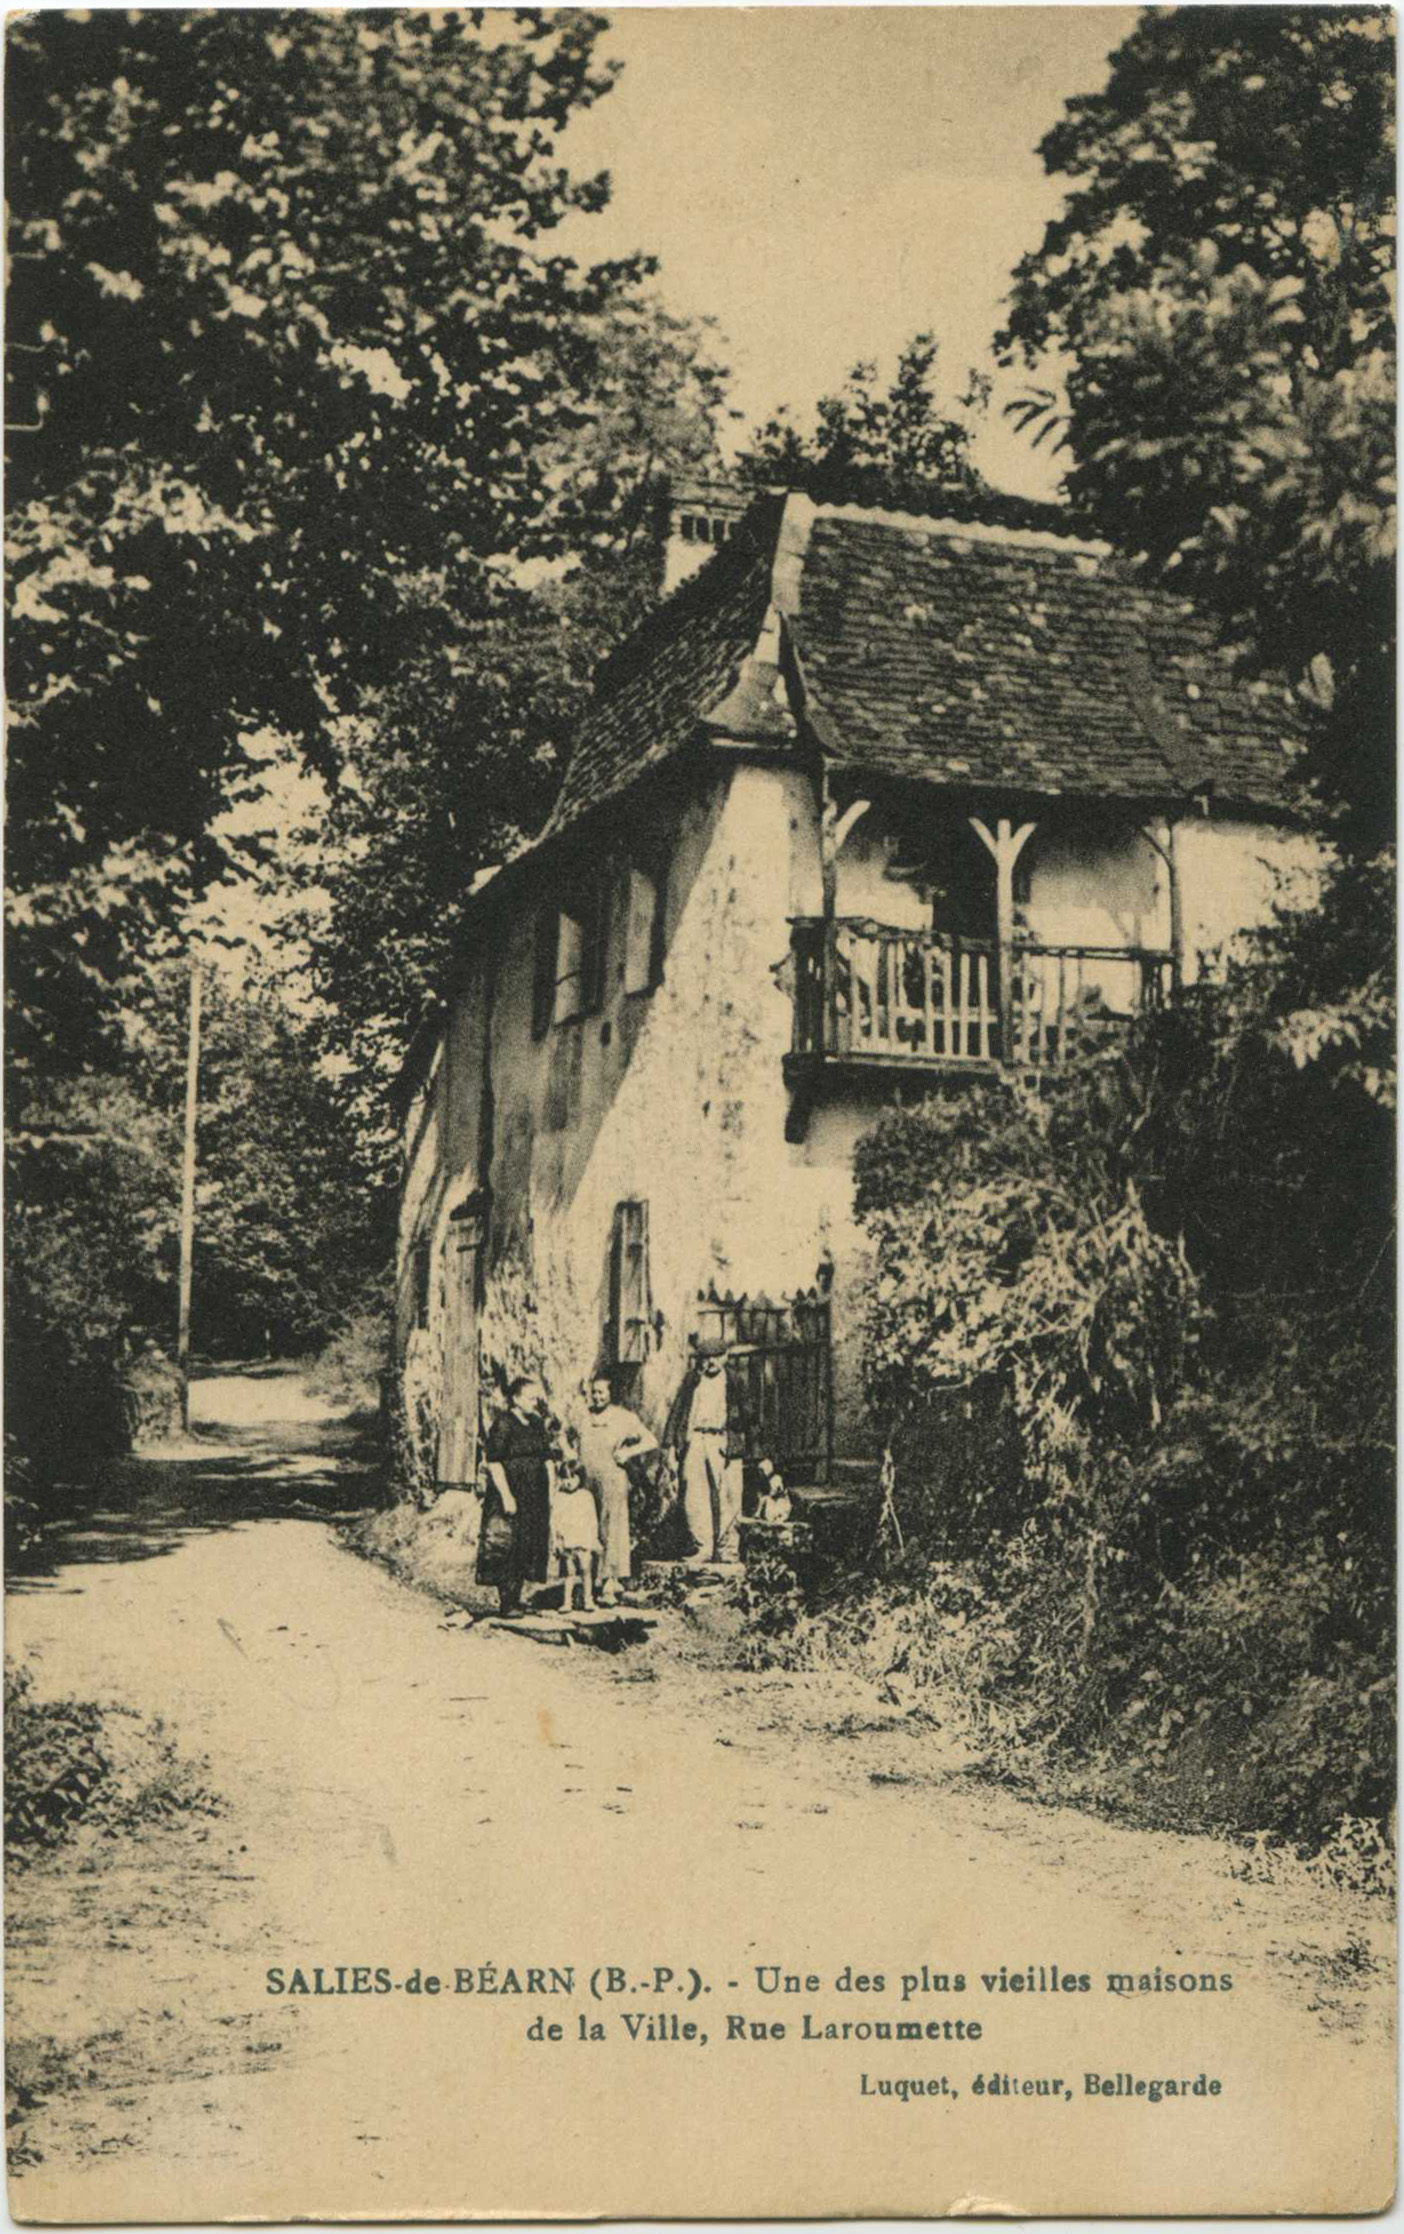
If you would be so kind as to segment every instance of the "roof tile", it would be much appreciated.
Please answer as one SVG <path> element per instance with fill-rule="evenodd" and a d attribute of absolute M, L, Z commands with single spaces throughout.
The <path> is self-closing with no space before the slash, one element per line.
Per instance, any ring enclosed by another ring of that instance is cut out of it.
<path fill-rule="evenodd" d="M 1244 684 L 1217 643 L 1213 623 L 1181 599 L 1142 586 L 1100 547 L 1007 530 L 968 529 L 848 507 L 815 513 L 789 625 L 811 712 L 828 750 L 874 770 L 984 789 L 1128 799 L 1171 796 L 1209 787 L 1230 802 L 1280 809 L 1296 802 L 1291 769 L 1302 734 L 1287 689 L 1278 682 Z M 620 794 L 702 734 L 710 715 L 746 711 L 745 734 L 779 744 L 790 732 L 750 662 L 770 604 L 780 502 L 761 498 L 710 563 L 680 588 L 600 670 L 545 837 Z"/>
<path fill-rule="evenodd" d="M 730 539 L 696 576 L 683 583 L 601 667 L 566 767 L 562 787 L 543 837 L 548 837 L 615 797 L 695 740 L 707 716 L 732 693 L 759 638 L 770 602 L 772 561 L 780 507 L 772 500 L 756 505 Z"/>

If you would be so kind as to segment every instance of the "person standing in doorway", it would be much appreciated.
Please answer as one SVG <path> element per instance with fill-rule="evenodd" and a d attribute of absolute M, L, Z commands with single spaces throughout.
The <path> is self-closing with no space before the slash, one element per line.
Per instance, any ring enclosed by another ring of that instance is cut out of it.
<path fill-rule="evenodd" d="M 585 1385 L 586 1415 L 580 1430 L 581 1455 L 586 1477 L 595 1491 L 599 1511 L 601 1544 L 599 1600 L 602 1605 L 614 1604 L 631 1579 L 633 1556 L 629 1503 L 629 1462 L 658 1449 L 657 1441 L 634 1411 L 614 1401 L 610 1381 L 600 1374 Z"/>
<path fill-rule="evenodd" d="M 534 1376 L 522 1375 L 508 1384 L 508 1405 L 488 1433 L 484 1452 L 488 1481 L 479 1542 L 477 1581 L 498 1587 L 503 1615 L 520 1611 L 524 1587 L 552 1580 L 551 1529 L 552 1460 L 549 1405 L 543 1385 Z"/>

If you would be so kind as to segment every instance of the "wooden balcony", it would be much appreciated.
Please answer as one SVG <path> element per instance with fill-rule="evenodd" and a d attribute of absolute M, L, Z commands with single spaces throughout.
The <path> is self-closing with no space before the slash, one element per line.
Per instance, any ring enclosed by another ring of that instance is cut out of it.
<path fill-rule="evenodd" d="M 946 1071 L 1004 1068 L 1039 1071 L 1063 1065 L 1105 1041 L 1109 1031 L 1166 1002 L 1170 994 L 1171 953 L 1141 948 L 1037 943 L 1016 939 L 1008 951 L 1002 984 L 997 942 L 957 939 L 854 919 L 801 918 L 793 921 L 794 1019 L 790 1065 L 797 1077 L 829 1064 Z"/>

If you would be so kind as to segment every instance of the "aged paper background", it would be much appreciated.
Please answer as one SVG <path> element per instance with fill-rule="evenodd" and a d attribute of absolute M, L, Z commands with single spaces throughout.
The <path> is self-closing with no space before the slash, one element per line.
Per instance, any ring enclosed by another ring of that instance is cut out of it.
<path fill-rule="evenodd" d="M 86 2120 L 52 2093 L 53 2140 L 10 2190 L 22 2223 L 184 2220 L 1329 2213 L 1380 2209 L 1393 2186 L 1395 2085 L 1385 1941 L 1342 1947 L 1312 1888 L 1239 1879 L 1216 1842 L 1112 1825 L 925 1769 L 911 1738 L 856 1709 L 818 1731 L 783 1677 L 747 1688 L 683 1648 L 655 1666 L 446 1624 L 443 1605 L 342 1549 L 317 1519 L 288 1513 L 227 1528 L 159 1518 L 136 1557 L 97 1522 L 49 1578 L 10 1597 L 6 1650 L 36 1656 L 53 1693 L 131 1698 L 195 1744 L 230 1809 L 195 1852 L 137 1851 L 71 1894 L 58 1950 L 38 1923 L 32 1885 L 12 1890 L 7 1982 L 13 2015 L 80 2057 L 85 2037 L 121 2034 L 126 2071 Z M 847 295 L 819 238 L 813 284 L 780 279 L 753 348 L 823 364 L 826 326 L 860 329 L 904 222 L 916 257 L 1001 197 L 1000 127 L 993 121 L 982 161 L 957 178 L 884 179 L 879 207 L 846 235 Z M 708 70 L 762 79 L 781 119 L 790 46 L 773 14 L 651 16 L 629 39 L 679 53 L 667 141 Z M 249 1382 L 199 1396 L 209 1464 L 250 1449 L 323 1482 L 336 1473 L 326 1419 L 301 1390 Z M 721 169 L 714 202 L 688 201 L 674 231 L 757 225 L 792 192 L 779 128 L 743 170 Z M 1001 78 L 1005 24 L 979 16 L 950 99 L 970 103 Z M 858 201 L 872 154 L 873 103 L 835 104 L 831 131 Z M 1088 2092 L 1087 2076 L 1215 2083 L 1175 2100 Z M 911 47 L 916 11 L 862 11 L 864 45 Z M 627 109 L 592 121 L 590 159 L 623 161 L 607 135 L 644 129 Z M 1194 1990 L 1109 1991 L 1109 1973 L 1195 1978 Z M 954 259 L 932 279 L 957 330 L 967 271 Z M 814 18 L 815 53 L 850 52 L 851 29 Z M 147 2053 L 171 2068 L 176 2072 L 154 2107 L 143 2089 Z M 1067 40 L 1087 45 L 1091 10 L 1067 9 Z M 921 2039 L 881 2038 L 861 2027 L 916 2023 Z M 646 151 L 651 178 L 670 166 L 663 143 Z M 878 2081 L 940 2087 L 896 2099 Z"/>

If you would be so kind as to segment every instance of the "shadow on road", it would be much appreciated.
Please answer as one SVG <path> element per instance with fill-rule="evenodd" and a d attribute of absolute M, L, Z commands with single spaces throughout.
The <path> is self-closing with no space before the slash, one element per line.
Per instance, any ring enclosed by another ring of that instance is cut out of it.
<path fill-rule="evenodd" d="M 361 1413 L 334 1414 L 330 1405 L 309 1403 L 300 1376 L 283 1365 L 219 1369 L 201 1377 L 192 1390 L 197 1424 L 177 1453 L 116 1460 L 93 1482 L 70 1486 L 66 1509 L 50 1513 L 39 1539 L 11 1549 L 5 1583 L 11 1592 L 51 1588 L 75 1565 L 161 1558 L 192 1536 L 237 1528 L 259 1520 L 297 1518 L 321 1521 L 377 1508 L 386 1496 L 374 1417 Z"/>

